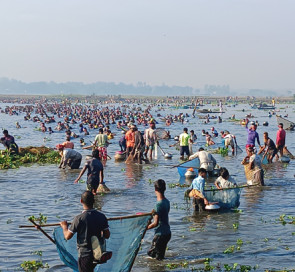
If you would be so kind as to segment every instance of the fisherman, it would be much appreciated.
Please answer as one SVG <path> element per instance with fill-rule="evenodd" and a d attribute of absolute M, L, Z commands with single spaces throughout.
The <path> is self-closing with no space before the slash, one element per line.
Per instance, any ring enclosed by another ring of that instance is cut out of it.
<path fill-rule="evenodd" d="M 230 132 L 226 130 L 225 132 L 221 131 L 221 135 L 224 140 L 224 144 L 225 148 L 228 148 L 230 145 L 232 149 L 232 155 L 236 154 L 235 153 L 235 146 L 237 146 L 236 136 L 234 134 L 228 133 Z"/>
<path fill-rule="evenodd" d="M 135 125 L 134 132 L 134 146 L 131 152 L 133 155 L 134 153 L 134 159 L 137 159 L 138 163 L 141 164 L 142 164 L 143 157 L 143 153 L 145 149 L 145 142 L 143 137 L 140 131 L 139 132 L 137 128 Z"/>
<path fill-rule="evenodd" d="M 16 144 L 13 136 L 9 135 L 8 131 L 7 130 L 3 130 L 3 133 L 4 137 L 1 137 L 1 142 L 5 147 L 11 154 L 16 154 L 16 156 L 19 152 L 18 149 L 18 145 Z"/>
<path fill-rule="evenodd" d="M 257 142 L 259 146 L 260 148 L 261 146 L 259 138 L 259 135 L 256 130 L 257 129 L 257 125 L 253 122 L 251 124 L 250 130 L 248 127 L 249 120 L 247 118 L 246 123 L 246 129 L 248 133 L 247 143 L 246 144 L 246 152 L 248 152 L 249 148 L 250 147 L 254 148 L 255 146 L 255 139 L 257 139 Z M 249 153 L 248 156 L 250 155 Z"/>
<path fill-rule="evenodd" d="M 190 137 L 187 132 L 188 132 L 188 129 L 184 127 L 182 135 L 181 133 L 179 137 L 180 149 L 180 159 L 183 160 L 184 160 L 184 154 L 185 152 L 188 158 L 190 156 L 189 149 L 189 141 Z"/>
<path fill-rule="evenodd" d="M 286 132 L 283 128 L 283 123 L 279 123 L 278 128 L 279 128 L 276 135 L 276 147 L 280 153 L 281 158 L 283 155 L 283 151 L 285 146 L 286 136 Z"/>
<path fill-rule="evenodd" d="M 92 146 L 98 149 L 100 157 L 100 158 L 102 161 L 106 161 L 107 159 L 107 148 L 109 144 L 108 140 L 108 136 L 107 135 L 103 133 L 103 129 L 101 127 L 99 130 L 99 133 L 96 135 L 95 140 Z M 85 149 L 89 147 L 87 147 L 82 148 Z"/>
<path fill-rule="evenodd" d="M 204 150 L 205 149 L 201 147 L 200 149 L 199 147 L 199 151 L 189 157 L 189 160 L 196 159 L 194 158 L 199 158 L 200 164 L 200 168 L 204 168 L 207 172 L 208 170 L 209 175 L 213 175 L 213 171 L 216 165 L 216 161 L 214 157 L 208 152 Z"/>
<path fill-rule="evenodd" d="M 197 138 L 196 133 L 195 135 L 194 130 L 190 130 L 189 146 L 189 150 L 190 154 L 193 154 L 192 147 L 195 142 L 196 142 Z"/>
<path fill-rule="evenodd" d="M 126 152 L 126 141 L 125 137 L 126 131 L 122 131 L 122 136 L 119 141 L 119 145 L 121 150 L 121 152 Z"/>
<path fill-rule="evenodd" d="M 222 167 L 220 169 L 220 175 L 216 180 L 215 182 L 215 186 L 219 189 L 227 188 L 236 187 L 237 185 L 234 179 L 229 174 L 228 170 L 226 168 Z"/>
<path fill-rule="evenodd" d="M 126 157 L 127 159 L 132 150 L 134 146 L 134 132 L 135 126 L 132 124 L 129 125 L 130 129 L 126 132 L 125 136 L 127 149 L 126 150 Z"/>
<path fill-rule="evenodd" d="M 206 134 L 206 146 L 214 145 L 215 143 L 212 139 L 211 134 L 210 136 L 209 132 L 204 133 Z"/>
<path fill-rule="evenodd" d="M 269 132 L 264 132 L 264 145 L 260 150 L 258 153 L 259 154 L 261 154 L 263 151 L 264 153 L 263 157 L 267 156 L 268 163 L 272 163 L 272 161 L 274 157 L 277 153 L 278 151 L 275 144 L 273 140 L 269 138 L 268 133 Z"/>
<path fill-rule="evenodd" d="M 82 157 L 82 155 L 78 152 L 73 149 L 69 149 L 65 148 L 62 144 L 58 144 L 56 147 L 58 151 L 59 151 L 61 156 L 61 160 L 59 166 L 59 168 L 61 168 L 65 169 L 67 165 L 68 167 L 69 165 L 70 169 L 79 169 L 81 163 Z"/>
<path fill-rule="evenodd" d="M 78 260 L 78 266 L 79 272 L 90 272 L 94 271 L 95 266 L 99 263 L 104 263 L 112 257 L 112 252 L 104 251 L 99 255 L 101 246 L 95 247 L 94 241 L 100 245 L 104 243 L 104 239 L 108 239 L 110 235 L 109 227 L 107 219 L 104 214 L 98 211 L 93 208 L 94 200 L 94 196 L 90 191 L 85 191 L 81 196 L 81 203 L 83 206 L 83 212 L 75 217 L 69 228 L 67 221 L 60 222 L 60 226 L 61 226 L 63 230 L 64 238 L 67 240 L 71 239 L 76 232 L 77 234 Z"/>
<path fill-rule="evenodd" d="M 144 155 L 146 158 L 148 154 L 149 156 L 149 160 L 152 160 L 152 155 L 154 148 L 155 143 L 157 143 L 157 138 L 155 128 L 155 124 L 154 122 L 150 122 L 150 126 L 149 128 L 145 130 L 144 134 L 145 144 L 145 150 Z"/>
<path fill-rule="evenodd" d="M 257 155 L 255 151 L 257 151 L 252 147 L 248 147 L 247 154 L 250 154 L 246 156 L 241 163 L 243 165 L 249 164 L 249 171 L 253 172 L 252 173 L 251 178 L 250 180 L 247 180 L 247 184 L 250 185 L 259 185 L 264 186 L 264 172 L 261 166 L 261 160 L 260 156 Z"/>
<path fill-rule="evenodd" d="M 147 229 L 156 228 L 154 237 L 152 243 L 152 245 L 147 254 L 151 257 L 159 260 L 163 260 L 165 256 L 165 252 L 169 241 L 171 238 L 171 232 L 169 222 L 169 216 L 168 216 L 170 209 L 170 203 L 168 199 L 164 195 L 166 189 L 166 185 L 165 180 L 159 179 L 154 183 L 155 193 L 157 198 L 157 202 L 154 210 L 153 217 L 153 222 L 148 225 Z"/>
<path fill-rule="evenodd" d="M 68 134 L 66 137 L 66 141 L 63 143 L 61 144 L 65 147 L 64 148 L 74 149 L 74 143 L 70 141 L 71 139 L 71 138 Z"/>
<path fill-rule="evenodd" d="M 213 127 L 211 129 L 211 133 L 213 137 L 218 137 L 218 133 L 216 129 Z"/>
<path fill-rule="evenodd" d="M 210 204 L 204 195 L 205 179 L 206 176 L 208 175 L 206 169 L 202 168 L 202 167 L 198 169 L 198 177 L 197 177 L 193 180 L 191 185 L 188 190 L 190 191 L 189 193 L 189 197 L 192 198 L 193 198 L 193 204 L 196 212 L 197 211 L 202 211 L 205 209 L 205 205 Z"/>
<path fill-rule="evenodd" d="M 92 192 L 95 196 L 98 187 L 100 184 L 104 184 L 103 178 L 104 180 L 103 166 L 100 160 L 99 151 L 96 149 L 92 151 L 92 159 L 87 161 L 85 164 L 78 177 L 75 181 L 77 184 L 85 172 L 87 170 L 88 170 L 87 175 L 87 190 Z"/>

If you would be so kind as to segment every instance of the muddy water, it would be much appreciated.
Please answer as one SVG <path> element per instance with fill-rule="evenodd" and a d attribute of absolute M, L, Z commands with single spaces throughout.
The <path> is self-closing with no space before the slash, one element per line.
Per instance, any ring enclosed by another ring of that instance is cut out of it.
<path fill-rule="evenodd" d="M 148 230 L 132 271 L 170 271 L 168 265 L 175 264 L 177 271 L 204 267 L 203 260 L 209 257 L 213 267 L 235 264 L 254 266 L 258 265 L 258 270 L 272 269 L 295 268 L 294 253 L 295 225 L 289 224 L 283 225 L 279 218 L 282 214 L 289 215 L 295 216 L 294 201 L 295 190 L 294 179 L 294 160 L 288 164 L 274 163 L 266 167 L 266 187 L 259 189 L 243 189 L 241 197 L 240 213 L 231 212 L 194 214 L 190 206 L 183 198 L 184 188 L 167 188 L 166 196 L 171 202 L 170 222 L 172 231 L 172 238 L 169 244 L 165 261 L 159 262 L 148 259 L 146 254 L 153 236 L 153 232 Z M 36 230 L 18 229 L 18 225 L 27 224 L 26 218 L 31 215 L 36 215 L 40 212 L 48 216 L 48 222 L 57 222 L 64 218 L 70 220 L 82 209 L 78 199 L 85 188 L 85 184 L 72 184 L 79 172 L 78 170 L 59 170 L 56 165 L 34 165 L 13 170 L 2 170 L 0 177 L 0 271 L 15 271 L 24 260 L 37 258 L 30 253 L 37 250 L 43 251 L 43 261 L 50 265 L 49 271 L 70 271 L 60 260 L 54 245 Z M 105 179 L 112 193 L 98 197 L 96 205 L 109 217 L 151 211 L 156 200 L 153 188 L 152 181 L 162 177 L 168 184 L 180 182 L 177 169 L 170 167 L 179 163 L 178 151 L 169 147 L 174 141 L 160 141 L 163 149 L 173 154 L 172 160 L 165 160 L 158 149 L 158 156 L 151 165 L 133 166 L 122 163 L 115 163 L 113 159 L 107 162 L 105 170 Z M 247 134 L 243 126 L 224 121 L 235 112 L 237 119 L 243 118 L 245 114 L 251 112 L 261 124 L 258 128 L 262 143 L 263 132 L 268 131 L 271 138 L 275 140 L 277 124 L 275 115 L 269 119 L 267 111 L 251 110 L 249 105 L 240 105 L 227 108 L 227 112 L 222 115 L 224 122 L 220 124 L 213 120 L 207 125 L 202 124 L 201 119 L 189 117 L 187 125 L 176 123 L 169 127 L 172 136 L 178 135 L 184 126 L 195 130 L 198 137 L 198 145 L 194 146 L 194 151 L 205 142 L 201 134 L 202 129 L 209 130 L 213 125 L 218 131 L 226 129 L 237 135 L 238 144 L 244 149 Z M 19 146 L 42 145 L 53 146 L 64 139 L 64 131 L 49 135 L 32 129 L 39 124 L 23 121 L 23 115 L 11 116 L 0 114 L 1 126 L 8 129 L 11 134 L 16 136 Z M 214 155 L 219 165 L 227 167 L 238 183 L 245 184 L 245 174 L 240 162 L 245 155 L 245 151 L 236 157 L 231 156 L 223 158 L 219 155 Z M 109 148 L 109 154 L 113 157 L 116 150 L 119 150 L 117 143 L 121 133 L 112 128 L 117 134 Z M 287 143 L 289 150 L 295 153 L 294 132 L 287 132 Z M 295 120 L 292 108 L 281 105 L 281 114 L 289 114 L 288 119 Z M 82 150 L 78 140 L 74 140 L 76 147 L 84 156 L 91 152 Z M 92 130 L 84 140 L 89 143 L 94 138 L 96 131 Z M 236 245 L 233 253 L 227 254 L 223 253 L 228 247 Z M 181 110 L 168 109 L 158 113 L 177 113 Z M 15 129 L 15 121 L 19 121 L 23 128 Z M 237 239 L 244 242 L 237 251 Z M 270 122 L 268 127 L 261 126 L 264 121 Z M 188 266 L 183 269 L 181 265 L 188 261 Z M 161 121 L 157 127 L 166 127 Z M 182 110 L 190 114 L 193 110 Z M 215 142 L 222 142 L 218 137 Z M 78 128 L 73 129 L 78 134 Z"/>

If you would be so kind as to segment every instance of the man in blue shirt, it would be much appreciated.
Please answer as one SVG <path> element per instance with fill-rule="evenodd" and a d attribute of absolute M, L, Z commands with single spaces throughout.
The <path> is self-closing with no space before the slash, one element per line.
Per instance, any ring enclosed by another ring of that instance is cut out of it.
<path fill-rule="evenodd" d="M 199 168 L 198 173 L 198 177 L 197 177 L 193 180 L 191 185 L 189 189 L 191 190 L 189 194 L 189 197 L 193 198 L 193 204 L 195 208 L 196 211 L 201 211 L 205 209 L 205 205 L 206 205 L 209 203 L 207 199 L 206 199 L 204 195 L 205 179 L 207 172 L 204 168 Z"/>
<path fill-rule="evenodd" d="M 155 193 L 157 197 L 157 201 L 153 218 L 153 222 L 148 225 L 147 229 L 155 228 L 155 235 L 152 242 L 152 245 L 148 253 L 149 256 L 158 260 L 164 259 L 166 248 L 168 243 L 171 238 L 171 233 L 168 214 L 170 210 L 170 204 L 169 200 L 165 198 L 164 193 L 166 189 L 166 185 L 164 180 L 160 179 L 154 183 L 155 189 Z"/>

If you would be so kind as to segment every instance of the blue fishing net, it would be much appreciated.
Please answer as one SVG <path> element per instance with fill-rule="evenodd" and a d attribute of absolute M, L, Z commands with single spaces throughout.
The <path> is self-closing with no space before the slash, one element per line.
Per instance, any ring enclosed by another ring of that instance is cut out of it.
<path fill-rule="evenodd" d="M 197 174 L 198 173 L 198 169 L 200 166 L 199 158 L 195 158 L 195 159 L 188 161 L 184 163 L 177 167 L 179 175 L 182 177 L 184 177 L 186 172 L 188 168 L 194 168 L 194 170 Z"/>
<path fill-rule="evenodd" d="M 209 202 L 218 202 L 218 204 L 221 208 L 222 209 L 228 209 L 235 208 L 239 207 L 240 203 L 240 200 L 241 188 L 229 188 L 221 190 L 216 189 L 210 190 L 205 190 L 204 194 L 206 198 Z"/>
<path fill-rule="evenodd" d="M 116 220 L 108 219 L 111 234 L 110 239 L 107 240 L 107 251 L 113 251 L 113 256 L 107 263 L 96 266 L 95 271 L 115 271 L 117 272 L 130 271 L 146 229 L 148 222 L 152 215 L 146 215 L 130 218 L 114 219 Z M 78 271 L 78 254 L 76 242 L 76 233 L 71 240 L 65 240 L 64 237 L 62 227 L 54 228 L 54 233 L 53 233 L 60 259 L 69 267 L 75 271 Z"/>

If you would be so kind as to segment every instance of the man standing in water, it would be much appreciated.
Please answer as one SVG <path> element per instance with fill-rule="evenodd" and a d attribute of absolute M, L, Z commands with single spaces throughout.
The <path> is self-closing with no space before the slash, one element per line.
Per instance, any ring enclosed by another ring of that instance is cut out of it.
<path fill-rule="evenodd" d="M 155 143 L 157 142 L 157 139 L 155 129 L 155 123 L 151 121 L 150 124 L 150 128 L 146 129 L 144 133 L 145 145 L 145 150 L 144 155 L 146 158 L 148 154 L 149 156 L 149 160 L 152 160 L 152 155 Z"/>
<path fill-rule="evenodd" d="M 189 143 L 190 135 L 188 135 L 188 129 L 184 127 L 182 135 L 181 133 L 179 137 L 180 151 L 180 159 L 183 160 L 184 158 L 184 153 L 186 153 L 187 157 L 188 158 L 190 154 L 189 151 Z"/>
<path fill-rule="evenodd" d="M 104 176 L 103 171 L 103 166 L 100 160 L 99 153 L 97 149 L 92 151 L 92 157 L 94 158 L 86 162 L 78 177 L 75 181 L 75 183 L 79 183 L 78 182 L 85 172 L 87 170 L 88 170 L 87 177 L 87 190 L 91 192 L 95 195 L 99 184 L 103 184 L 103 180 Z"/>
<path fill-rule="evenodd" d="M 248 122 L 250 121 L 247 121 L 246 125 L 246 129 L 248 133 L 248 135 L 246 147 L 246 151 L 249 157 L 250 153 L 249 155 L 248 151 L 250 147 L 253 148 L 255 147 L 255 139 L 257 139 L 257 142 L 260 148 L 261 146 L 259 138 L 259 135 L 256 130 L 257 129 L 257 125 L 254 123 L 253 122 L 249 130 L 248 126 Z"/>
<path fill-rule="evenodd" d="M 104 161 L 108 160 L 107 159 L 107 147 L 109 144 L 107 135 L 103 133 L 103 129 L 101 128 L 100 127 L 99 132 L 95 138 L 95 141 L 93 145 L 95 148 L 96 146 L 98 150 L 100 155 L 100 159 Z"/>
<path fill-rule="evenodd" d="M 104 263 L 111 258 L 113 252 L 103 252 L 99 257 L 99 259 L 95 258 L 98 249 L 94 245 L 92 241 L 97 240 L 102 244 L 104 239 L 108 239 L 110 237 L 110 233 L 107 219 L 104 214 L 98 211 L 93 208 L 94 201 L 94 197 L 92 193 L 86 190 L 81 196 L 81 203 L 83 206 L 83 212 L 75 217 L 72 223 L 68 229 L 68 221 L 59 222 L 63 230 L 64 238 L 67 240 L 71 239 L 76 232 L 77 234 L 78 260 L 78 264 L 79 272 L 90 272 L 94 271 L 96 264 L 100 263 Z"/>
<path fill-rule="evenodd" d="M 286 132 L 283 128 L 283 124 L 281 123 L 280 122 L 278 126 L 279 128 L 277 132 L 276 139 L 276 146 L 279 152 L 280 152 L 280 155 L 282 158 L 283 154 L 283 150 L 285 146 Z"/>
<path fill-rule="evenodd" d="M 157 196 L 157 202 L 155 207 L 155 211 L 153 217 L 153 222 L 148 225 L 147 229 L 155 228 L 155 235 L 152 242 L 152 245 L 148 253 L 149 256 L 158 260 L 164 259 L 166 248 L 168 243 L 171 238 L 171 232 L 169 223 L 169 219 L 168 215 L 170 210 L 170 204 L 169 199 L 165 198 L 164 193 L 166 189 L 166 185 L 164 180 L 160 179 L 154 183 L 156 198 Z"/>

